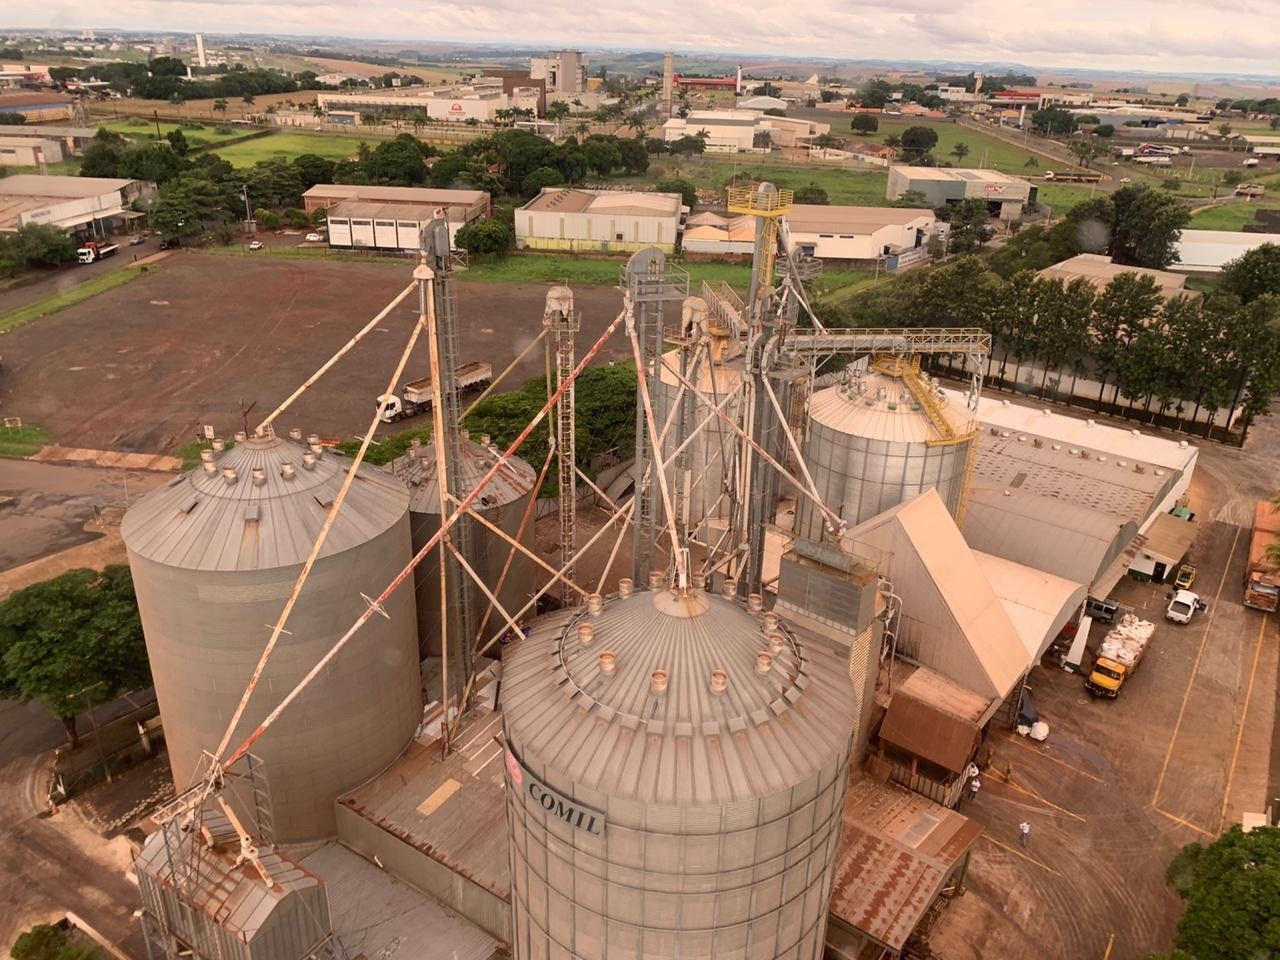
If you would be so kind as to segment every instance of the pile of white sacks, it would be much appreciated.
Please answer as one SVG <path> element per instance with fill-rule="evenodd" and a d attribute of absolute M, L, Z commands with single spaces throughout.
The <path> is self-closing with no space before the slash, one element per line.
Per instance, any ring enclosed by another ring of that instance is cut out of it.
<path fill-rule="evenodd" d="M 1129 667 L 1134 666 L 1142 657 L 1155 631 L 1155 626 L 1150 622 L 1138 618 L 1130 614 L 1125 614 L 1104 639 L 1099 652 L 1101 656 L 1109 658 Z"/>

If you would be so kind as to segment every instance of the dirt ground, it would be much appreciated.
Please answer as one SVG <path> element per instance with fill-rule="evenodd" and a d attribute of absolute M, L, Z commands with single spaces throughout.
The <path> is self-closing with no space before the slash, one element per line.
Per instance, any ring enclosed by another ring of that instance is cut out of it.
<path fill-rule="evenodd" d="M 1262 813 L 1275 802 L 1273 742 L 1280 632 L 1276 616 L 1245 609 L 1239 597 L 1254 502 L 1276 480 L 1279 427 L 1271 417 L 1255 425 L 1247 450 L 1204 445 L 1190 495 L 1201 528 L 1190 557 L 1199 567 L 1195 586 L 1210 608 L 1186 626 L 1164 620 L 1166 586 L 1123 580 L 1112 596 L 1158 626 L 1154 644 L 1138 673 L 1115 701 L 1095 700 L 1084 691 L 1082 677 L 1045 664 L 1032 672 L 1033 702 L 1052 730 L 1043 746 L 1004 731 L 989 738 L 994 758 L 977 801 L 961 808 L 986 828 L 972 861 L 968 892 L 949 907 L 929 943 L 945 960 L 974 960 L 996 956 L 1023 956 L 1057 960 L 1108 956 L 1113 960 L 1133 960 L 1170 947 L 1182 905 L 1164 881 L 1168 862 L 1185 843 L 1210 841 L 1247 811 Z M 1028 848 L 1018 846 L 1017 824 L 1025 818 L 1033 827 Z"/>
<path fill-rule="evenodd" d="M 254 404 L 251 427 L 284 399 L 411 281 L 411 263 L 292 262 L 183 252 L 144 277 L 5 336 L 5 374 L 0 383 L 0 410 L 46 429 L 64 446 L 166 453 L 192 439 L 202 424 L 212 424 L 224 436 L 243 428 L 242 407 Z M 279 424 L 342 439 L 367 428 L 376 397 L 384 392 L 416 315 L 413 307 L 403 304 L 295 405 Z M 457 283 L 460 361 L 488 360 L 499 373 L 541 330 L 546 286 Z M 584 287 L 575 292 L 583 323 L 579 350 L 585 350 L 621 310 L 621 294 L 612 288 Z M 535 348 L 507 382 L 513 387 L 543 372 L 542 348 Z M 426 375 L 428 358 L 422 341 L 402 381 Z M 607 345 L 600 362 L 631 356 L 624 336 L 619 335 Z"/>

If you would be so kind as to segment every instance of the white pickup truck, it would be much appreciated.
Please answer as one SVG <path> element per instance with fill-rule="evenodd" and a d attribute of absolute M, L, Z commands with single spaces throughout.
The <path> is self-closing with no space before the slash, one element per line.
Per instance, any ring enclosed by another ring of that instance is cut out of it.
<path fill-rule="evenodd" d="M 377 401 L 382 422 L 391 423 L 423 413 L 430 408 L 433 394 L 432 380 L 429 376 L 406 384 L 400 397 L 390 394 L 380 396 Z M 459 390 L 487 385 L 492 379 L 492 365 L 484 362 L 472 362 L 459 366 L 456 372 L 457 383 Z"/>

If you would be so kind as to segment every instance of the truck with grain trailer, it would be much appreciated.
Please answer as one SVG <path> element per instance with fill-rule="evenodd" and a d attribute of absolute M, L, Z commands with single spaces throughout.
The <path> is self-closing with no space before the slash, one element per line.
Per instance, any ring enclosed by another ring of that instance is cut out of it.
<path fill-rule="evenodd" d="M 430 409 L 433 393 L 432 377 L 428 376 L 406 384 L 401 395 L 387 394 L 380 396 L 377 401 L 382 422 L 390 423 L 416 416 Z M 459 391 L 488 385 L 492 379 L 492 365 L 485 362 L 470 362 L 459 366 L 455 372 Z"/>
<path fill-rule="evenodd" d="M 1155 625 L 1130 614 L 1125 614 L 1104 638 L 1084 686 L 1092 695 L 1114 699 L 1127 681 L 1137 670 L 1149 650 L 1155 631 Z"/>
<path fill-rule="evenodd" d="M 100 244 L 95 241 L 88 241 L 77 249 L 77 261 L 82 264 L 88 264 L 116 254 L 119 249 L 119 244 Z"/>
<path fill-rule="evenodd" d="M 1280 560 L 1270 548 L 1280 544 L 1280 509 L 1267 500 L 1257 501 L 1244 584 L 1243 605 L 1268 612 L 1275 612 L 1280 604 Z"/>

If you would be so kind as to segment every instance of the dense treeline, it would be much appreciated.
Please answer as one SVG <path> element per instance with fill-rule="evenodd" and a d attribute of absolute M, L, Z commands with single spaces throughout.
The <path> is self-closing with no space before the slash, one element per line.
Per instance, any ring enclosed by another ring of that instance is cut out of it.
<path fill-rule="evenodd" d="M 1182 295 L 1166 299 L 1152 278 L 1138 273 L 1121 274 L 1101 289 L 1084 279 L 1040 278 L 1033 269 L 1019 269 L 1006 279 L 978 256 L 965 256 L 936 269 L 909 274 L 855 298 L 839 311 L 828 310 L 824 321 L 844 326 L 981 327 L 991 333 L 994 346 L 985 375 L 1047 397 L 1070 397 L 1081 378 L 1099 382 L 1097 401 L 1185 421 L 1206 417 L 1211 425 L 1230 410 L 1241 406 L 1247 422 L 1268 411 L 1272 398 L 1280 392 L 1280 246 L 1265 245 L 1229 265 L 1216 289 L 1202 296 Z"/>
<path fill-rule="evenodd" d="M 235 65 L 221 76 L 205 80 L 187 79 L 187 66 L 181 59 L 161 56 L 146 64 L 119 62 L 91 66 L 80 69 L 72 67 L 55 67 L 51 69 L 51 77 L 60 84 L 72 79 L 107 82 L 111 90 L 139 98 L 184 101 L 199 99 L 230 98 L 241 99 L 273 94 L 326 89 L 318 80 L 315 71 L 304 71 L 292 75 L 273 70 L 247 68 L 240 64 Z"/>

